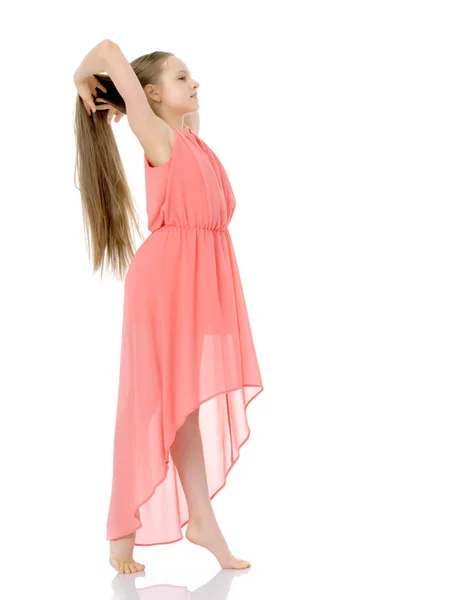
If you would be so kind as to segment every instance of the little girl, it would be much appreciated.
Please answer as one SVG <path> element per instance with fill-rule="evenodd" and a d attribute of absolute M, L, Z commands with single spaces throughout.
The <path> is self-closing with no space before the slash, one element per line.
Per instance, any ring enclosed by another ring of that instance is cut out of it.
<path fill-rule="evenodd" d="M 186 525 L 185 538 L 211 551 L 223 568 L 240 569 L 250 567 L 250 562 L 233 557 L 215 518 L 210 500 L 226 485 L 226 479 L 250 433 L 247 418 L 247 406 L 263 389 L 237 262 L 228 227 L 237 203 L 224 167 L 212 149 L 199 137 L 198 82 L 193 79 L 185 63 L 169 52 L 152 52 L 129 63 L 117 44 L 105 39 L 88 53 L 73 77 L 77 88 L 76 123 L 77 167 L 85 230 L 88 235 L 94 272 L 109 264 L 114 274 L 125 280 L 119 387 L 114 442 L 112 490 L 107 525 L 111 565 L 121 573 L 133 573 L 145 567 L 133 560 L 133 547 L 172 543 L 183 539 L 182 527 Z M 135 253 L 132 242 L 134 229 L 139 229 L 137 214 L 111 127 L 112 118 L 119 120 L 124 113 L 142 147 L 149 235 Z"/>

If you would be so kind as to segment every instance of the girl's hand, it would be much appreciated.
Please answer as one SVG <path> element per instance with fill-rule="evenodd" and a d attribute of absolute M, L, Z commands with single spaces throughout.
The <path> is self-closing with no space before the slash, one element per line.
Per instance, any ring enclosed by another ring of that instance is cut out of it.
<path fill-rule="evenodd" d="M 74 78 L 74 82 L 77 88 L 79 96 L 81 97 L 88 115 L 89 116 L 96 110 L 95 99 L 98 94 L 96 89 L 97 87 L 106 93 L 107 91 L 105 87 L 100 83 L 94 75 L 81 78 L 75 72 Z"/>
<path fill-rule="evenodd" d="M 119 111 L 115 108 L 108 104 L 107 100 L 100 98 L 96 98 L 97 102 L 102 104 L 94 104 L 98 110 L 108 110 L 107 121 L 110 125 L 114 116 L 115 116 L 115 122 L 119 122 L 123 118 L 124 114 Z"/>

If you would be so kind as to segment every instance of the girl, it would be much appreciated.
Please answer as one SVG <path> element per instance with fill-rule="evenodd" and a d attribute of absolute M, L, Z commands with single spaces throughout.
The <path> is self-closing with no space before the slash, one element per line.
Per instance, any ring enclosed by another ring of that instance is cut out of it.
<path fill-rule="evenodd" d="M 108 264 L 121 279 L 126 270 L 118 399 L 114 443 L 112 490 L 107 525 L 111 565 L 121 573 L 133 573 L 145 567 L 133 560 L 133 547 L 172 543 L 183 539 L 181 528 L 187 524 L 185 538 L 211 551 L 223 568 L 240 569 L 250 567 L 250 562 L 233 557 L 215 518 L 210 500 L 226 485 L 226 479 L 250 433 L 246 413 L 248 405 L 263 389 L 239 273 L 228 226 L 235 208 L 235 198 L 224 167 L 216 155 L 199 136 L 198 93 L 199 83 L 193 79 L 185 63 L 169 52 L 155 52 L 139 57 L 129 64 L 118 45 L 106 39 L 89 52 L 73 76 L 77 89 L 76 121 L 77 167 L 85 228 L 91 246 L 94 272 Z M 135 254 L 132 242 L 133 227 L 138 228 L 138 219 L 111 127 L 112 118 L 120 119 L 124 113 L 142 147 L 149 235 Z"/>

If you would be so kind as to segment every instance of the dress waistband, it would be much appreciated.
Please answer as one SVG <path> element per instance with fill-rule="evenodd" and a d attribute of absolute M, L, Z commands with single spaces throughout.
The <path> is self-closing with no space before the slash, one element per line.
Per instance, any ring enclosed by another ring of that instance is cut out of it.
<path fill-rule="evenodd" d="M 194 226 L 194 225 L 169 224 L 168 224 L 163 224 L 161 228 L 167 227 L 171 227 L 185 229 L 191 229 L 196 230 L 201 229 L 211 231 L 219 231 L 223 232 L 227 231 L 227 227 L 217 227 L 217 228 L 199 225 Z"/>

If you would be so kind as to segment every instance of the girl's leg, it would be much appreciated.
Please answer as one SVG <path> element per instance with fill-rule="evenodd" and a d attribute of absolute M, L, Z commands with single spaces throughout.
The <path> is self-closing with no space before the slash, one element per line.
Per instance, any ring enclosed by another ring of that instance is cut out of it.
<path fill-rule="evenodd" d="M 179 474 L 188 505 L 189 515 L 189 522 L 184 536 L 191 542 L 204 547 L 213 553 L 223 568 L 231 568 L 240 569 L 250 567 L 250 562 L 235 558 L 229 549 L 215 517 L 208 491 L 204 458 L 202 440 L 199 425 L 199 408 L 187 417 L 186 421 L 178 431 L 171 448 L 171 455 Z"/>

